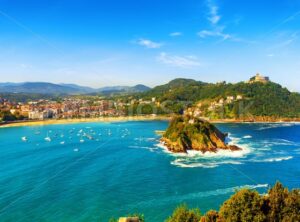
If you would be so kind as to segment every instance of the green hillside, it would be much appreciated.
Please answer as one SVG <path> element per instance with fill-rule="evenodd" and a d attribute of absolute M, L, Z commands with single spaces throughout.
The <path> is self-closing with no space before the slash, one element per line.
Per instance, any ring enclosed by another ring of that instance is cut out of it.
<path fill-rule="evenodd" d="M 242 82 L 234 84 L 224 82 L 215 84 L 201 82 L 189 79 L 175 79 L 167 84 L 158 86 L 147 92 L 140 95 L 141 98 L 148 99 L 155 97 L 159 102 L 169 101 L 189 101 L 195 104 L 201 102 L 203 114 L 215 118 L 237 118 L 241 115 L 241 111 L 244 111 L 243 115 L 259 117 L 275 117 L 300 118 L 300 94 L 291 92 L 287 89 L 278 84 L 272 82 L 264 83 L 246 83 Z M 222 106 L 210 111 L 208 109 L 211 104 L 220 100 L 221 99 L 225 99 L 229 96 L 235 98 L 239 96 L 243 99 L 236 100 L 226 103 Z"/>

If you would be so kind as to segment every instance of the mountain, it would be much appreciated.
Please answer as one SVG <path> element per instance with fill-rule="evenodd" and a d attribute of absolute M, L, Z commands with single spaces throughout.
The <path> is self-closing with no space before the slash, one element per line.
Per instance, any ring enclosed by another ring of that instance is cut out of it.
<path fill-rule="evenodd" d="M 56 84 L 41 82 L 26 82 L 24 83 L 15 85 L 11 85 L 1 86 L 0 88 L 0 92 L 13 93 L 31 93 L 50 94 L 72 94 L 77 93 L 78 90 L 68 86 L 64 86 Z"/>
<path fill-rule="evenodd" d="M 89 87 L 72 84 L 56 84 L 44 82 L 26 82 L 22 83 L 0 83 L 0 93 L 25 93 L 44 94 L 48 94 L 59 95 L 63 94 L 67 95 L 82 94 L 89 94 L 93 93 L 98 94 L 98 93 L 102 94 L 125 93 L 144 92 L 151 89 L 149 87 L 142 85 L 137 85 L 132 87 L 128 86 L 119 86 L 105 87 L 97 89 Z"/>
<path fill-rule="evenodd" d="M 75 84 L 68 84 L 63 83 L 59 84 L 59 85 L 70 88 L 74 89 L 75 92 L 76 90 L 76 92 L 81 94 L 92 93 L 96 92 L 99 90 L 90 87 L 82 86 Z"/>
<path fill-rule="evenodd" d="M 139 84 L 132 87 L 126 86 L 119 86 L 103 87 L 98 89 L 98 92 L 106 94 L 121 93 L 129 93 L 144 92 L 149 91 L 151 88 L 141 84 Z"/>

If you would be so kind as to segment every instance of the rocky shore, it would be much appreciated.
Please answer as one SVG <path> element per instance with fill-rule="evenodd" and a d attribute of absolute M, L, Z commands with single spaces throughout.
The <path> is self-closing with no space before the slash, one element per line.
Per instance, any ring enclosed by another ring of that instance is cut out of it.
<path fill-rule="evenodd" d="M 237 151 L 242 150 L 238 146 L 232 145 L 227 145 L 226 140 L 227 135 L 218 130 L 215 126 L 207 121 L 203 120 L 199 118 L 193 118 L 186 116 L 177 116 L 172 119 L 168 128 L 163 135 L 160 141 L 167 147 L 169 151 L 176 153 L 187 153 L 188 150 L 194 150 L 204 152 L 216 152 L 220 149 L 224 150 Z"/>

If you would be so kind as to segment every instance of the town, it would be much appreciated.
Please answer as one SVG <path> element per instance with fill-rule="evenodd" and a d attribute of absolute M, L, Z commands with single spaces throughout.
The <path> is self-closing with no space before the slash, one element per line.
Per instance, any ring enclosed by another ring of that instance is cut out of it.
<path fill-rule="evenodd" d="M 58 119 L 88 118 L 109 117 L 116 117 L 136 115 L 142 115 L 146 114 L 150 115 L 163 114 L 168 114 L 173 111 L 163 107 L 170 101 L 163 101 L 160 99 L 155 97 L 151 97 L 144 99 L 138 96 L 129 95 L 125 96 L 108 97 L 97 95 L 82 95 L 80 96 L 71 96 L 59 97 L 55 99 L 35 99 L 24 102 L 9 101 L 9 99 L 0 97 L 0 121 L 5 122 L 35 120 Z M 227 105 L 236 103 L 245 99 L 243 95 L 238 94 L 234 95 L 228 95 L 206 100 L 197 101 L 193 108 L 193 115 L 196 116 L 206 118 Z M 251 84 L 259 82 L 264 84 L 270 81 L 268 77 L 265 77 L 257 73 L 254 77 L 251 77 L 249 81 L 245 81 L 245 84 Z M 183 108 L 186 108 L 186 104 L 183 103 Z M 186 112 L 190 112 L 191 108 L 186 110 Z M 224 83 L 217 83 L 216 86 L 219 84 L 226 84 Z"/>
<path fill-rule="evenodd" d="M 140 99 L 134 99 L 124 102 L 121 99 L 111 100 L 95 96 L 87 99 L 67 97 L 63 98 L 59 101 L 40 99 L 36 101 L 22 102 L 12 102 L 7 99 L 0 97 L 0 120 L 7 122 L 11 121 L 26 120 L 35 120 L 58 119 L 84 118 L 111 117 L 125 116 L 130 115 L 130 112 L 135 113 L 139 105 L 140 107 L 147 106 L 157 106 L 158 104 L 153 97 L 151 101 Z M 131 110 L 135 108 L 135 111 Z"/>

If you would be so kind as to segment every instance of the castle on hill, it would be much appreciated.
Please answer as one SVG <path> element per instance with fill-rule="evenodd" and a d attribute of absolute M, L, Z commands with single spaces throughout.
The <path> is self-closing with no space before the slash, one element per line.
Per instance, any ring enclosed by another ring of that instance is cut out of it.
<path fill-rule="evenodd" d="M 266 83 L 270 82 L 270 78 L 266 76 L 262 76 L 261 74 L 257 73 L 255 76 L 251 77 L 249 81 L 247 82 L 250 83 L 254 83 L 258 82 L 262 83 Z"/>

